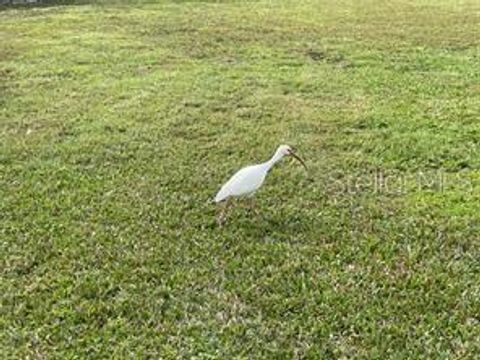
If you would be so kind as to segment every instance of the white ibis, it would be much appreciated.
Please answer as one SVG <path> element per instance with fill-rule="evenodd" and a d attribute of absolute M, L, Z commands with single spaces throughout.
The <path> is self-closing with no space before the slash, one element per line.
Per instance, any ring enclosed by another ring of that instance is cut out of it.
<path fill-rule="evenodd" d="M 287 145 L 280 145 L 271 159 L 263 163 L 248 166 L 241 169 L 232 176 L 221 188 L 215 197 L 214 202 L 219 203 L 231 197 L 252 196 L 262 185 L 268 172 L 273 166 L 276 163 L 285 156 L 291 156 L 297 160 L 307 169 L 307 168 L 303 160 L 297 155 L 295 153 L 294 149 Z M 219 217 L 219 223 L 223 222 L 225 207 Z"/>

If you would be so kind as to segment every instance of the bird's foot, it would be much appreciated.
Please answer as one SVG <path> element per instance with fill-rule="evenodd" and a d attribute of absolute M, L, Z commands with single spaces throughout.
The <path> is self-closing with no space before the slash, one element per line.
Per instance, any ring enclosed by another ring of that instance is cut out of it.
<path fill-rule="evenodd" d="M 219 227 L 223 227 L 223 225 L 224 225 L 226 221 L 226 217 L 221 215 L 217 216 L 217 223 Z"/>

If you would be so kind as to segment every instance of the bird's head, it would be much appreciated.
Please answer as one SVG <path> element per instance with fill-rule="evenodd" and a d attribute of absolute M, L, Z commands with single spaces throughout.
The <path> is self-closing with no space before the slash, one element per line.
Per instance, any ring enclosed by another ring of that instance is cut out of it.
<path fill-rule="evenodd" d="M 280 145 L 278 149 L 277 148 L 277 153 L 281 154 L 283 156 L 291 156 L 300 162 L 304 167 L 307 170 L 306 164 L 304 162 L 296 153 L 296 149 L 288 145 Z"/>

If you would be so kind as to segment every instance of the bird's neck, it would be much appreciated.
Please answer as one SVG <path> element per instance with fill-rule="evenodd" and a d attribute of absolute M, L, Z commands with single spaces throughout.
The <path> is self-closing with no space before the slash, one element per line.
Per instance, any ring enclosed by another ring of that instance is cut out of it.
<path fill-rule="evenodd" d="M 271 168 L 280 160 L 284 157 L 283 156 L 281 153 L 275 153 L 268 161 L 263 164 L 267 167 L 267 171 Z"/>

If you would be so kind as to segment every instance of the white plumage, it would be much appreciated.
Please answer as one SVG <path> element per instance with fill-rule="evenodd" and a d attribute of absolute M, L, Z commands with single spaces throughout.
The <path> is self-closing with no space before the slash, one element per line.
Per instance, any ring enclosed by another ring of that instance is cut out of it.
<path fill-rule="evenodd" d="M 233 175 L 222 187 L 215 197 L 215 202 L 220 202 L 231 196 L 251 195 L 262 185 L 269 169 L 267 164 L 257 164 L 259 165 L 254 165 L 243 168 Z"/>
<path fill-rule="evenodd" d="M 241 169 L 230 178 L 221 188 L 215 197 L 215 202 L 218 203 L 230 197 L 236 197 L 246 195 L 251 195 L 261 187 L 269 170 L 271 169 L 273 165 L 285 156 L 292 156 L 301 162 L 306 169 L 306 167 L 303 161 L 296 155 L 291 147 L 287 145 L 280 145 L 271 159 L 263 163 L 255 165 L 248 166 Z"/>

